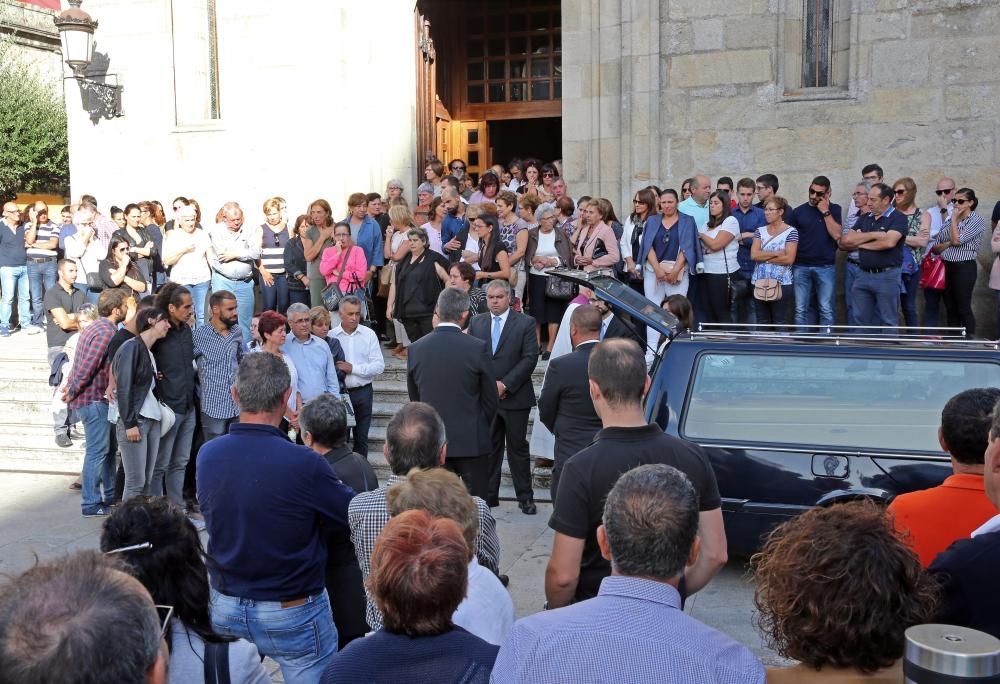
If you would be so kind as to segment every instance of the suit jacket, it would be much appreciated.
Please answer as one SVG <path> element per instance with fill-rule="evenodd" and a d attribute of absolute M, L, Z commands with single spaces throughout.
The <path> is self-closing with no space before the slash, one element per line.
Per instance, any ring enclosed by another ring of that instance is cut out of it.
<path fill-rule="evenodd" d="M 538 360 L 538 346 L 535 331 L 535 322 L 533 318 L 510 309 L 503 327 L 496 352 L 492 355 L 495 379 L 502 381 L 507 389 L 505 397 L 500 400 L 499 408 L 515 410 L 521 409 L 526 410 L 536 405 L 536 399 L 531 377 Z M 492 314 L 487 312 L 474 317 L 469 326 L 469 335 L 486 342 L 488 352 L 492 347 L 491 335 L 492 321 Z"/>
<path fill-rule="evenodd" d="M 489 453 L 492 447 L 491 436 L 491 424 L 497 410 L 499 400 L 497 392 L 494 371 L 488 345 L 463 333 L 457 328 L 450 326 L 440 326 L 409 347 L 407 381 L 409 400 L 427 402 L 436 409 L 445 423 L 448 445 L 447 458 L 474 457 Z"/>
<path fill-rule="evenodd" d="M 591 444 L 596 434 L 603 426 L 595 411 L 589 392 L 588 364 L 590 354 L 597 344 L 596 340 L 581 343 L 573 352 L 550 361 L 538 401 L 539 417 L 542 422 L 555 436 L 555 459 L 563 462 L 578 451 Z"/>

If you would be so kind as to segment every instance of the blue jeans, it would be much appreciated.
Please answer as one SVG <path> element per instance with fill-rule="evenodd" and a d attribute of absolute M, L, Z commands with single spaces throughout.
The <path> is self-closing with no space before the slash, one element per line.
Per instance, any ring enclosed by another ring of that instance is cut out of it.
<path fill-rule="evenodd" d="M 899 302 L 901 286 L 899 266 L 879 273 L 869 273 L 862 271 L 855 281 L 852 293 L 854 300 L 855 315 L 859 326 L 883 326 L 882 334 L 897 334 Z M 871 333 L 878 332 L 874 330 L 866 330 Z"/>
<path fill-rule="evenodd" d="M 109 504 L 114 501 L 115 479 L 115 459 L 111 458 L 108 452 L 112 425 L 108 421 L 108 404 L 104 402 L 95 402 L 77 409 L 77 413 L 84 426 L 86 443 L 82 475 L 82 513 L 91 513 L 102 504 L 102 491 L 98 484 L 103 484 L 103 504 Z"/>
<path fill-rule="evenodd" d="M 905 288 L 900 296 L 905 324 L 908 328 L 915 328 L 919 326 L 919 322 L 917 310 L 917 295 L 919 288 L 920 272 L 919 269 L 910 274 L 901 274 L 902 287 Z"/>
<path fill-rule="evenodd" d="M 12 312 L 15 287 L 18 295 L 18 322 L 22 327 L 30 324 L 29 282 L 26 266 L 5 266 L 0 268 L 0 289 L 2 289 L 2 299 L 0 299 L 0 326 L 9 328 Z"/>
<path fill-rule="evenodd" d="M 205 314 L 210 283 L 210 281 L 194 284 L 180 283 L 190 291 L 196 318 L 196 324 L 199 326 L 205 323 Z"/>
<path fill-rule="evenodd" d="M 845 265 L 845 275 L 844 288 L 846 309 L 848 326 L 853 328 L 858 325 L 854 309 L 852 292 L 854 283 L 861 272 L 859 265 L 849 259 Z"/>
<path fill-rule="evenodd" d="M 196 423 L 196 415 L 193 405 L 186 413 L 175 413 L 175 423 L 170 431 L 160 436 L 159 449 L 152 477 L 151 488 L 153 496 L 161 496 L 165 493 L 169 500 L 180 507 L 184 507 L 183 487 L 186 468 L 190 457 Z"/>
<path fill-rule="evenodd" d="M 56 285 L 57 279 L 57 263 L 55 258 L 45 262 L 34 262 L 29 258 L 27 266 L 31 303 L 31 324 L 39 328 L 45 323 L 45 312 L 43 302 L 45 293 Z"/>
<path fill-rule="evenodd" d="M 939 326 L 940 318 L 941 305 L 944 290 L 939 289 L 923 288 L 925 308 L 923 326 L 933 328 Z"/>
<path fill-rule="evenodd" d="M 797 326 L 816 325 L 831 327 L 834 323 L 834 306 L 836 275 L 835 264 L 826 266 L 793 266 L 793 285 L 795 297 L 795 322 Z"/>
<path fill-rule="evenodd" d="M 254 643 L 261 655 L 270 657 L 280 665 L 284 681 L 288 684 L 318 684 L 325 668 L 338 649 L 338 635 L 334 624 L 328 595 L 325 589 L 307 599 L 303 605 L 283 609 L 278 601 L 258 601 L 221 594 L 212 587 L 211 592 L 211 614 L 213 626 L 219 634 L 242 638 Z"/>
<path fill-rule="evenodd" d="M 262 280 L 260 284 L 262 299 L 262 311 L 275 311 L 285 315 L 289 306 L 289 297 L 287 283 L 287 279 L 284 273 L 273 274 L 273 285 L 269 286 L 265 285 Z"/>
<path fill-rule="evenodd" d="M 244 344 L 248 344 L 251 339 L 250 329 L 254 308 L 254 290 L 255 284 L 252 278 L 246 281 L 232 280 L 218 273 L 213 273 L 211 280 L 212 293 L 222 290 L 226 290 L 233 293 L 237 300 L 237 309 L 238 321 L 243 333 Z"/>

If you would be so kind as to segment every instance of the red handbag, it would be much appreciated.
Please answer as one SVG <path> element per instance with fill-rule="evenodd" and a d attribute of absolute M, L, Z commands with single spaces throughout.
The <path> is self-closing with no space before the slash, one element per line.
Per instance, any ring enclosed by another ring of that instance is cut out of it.
<path fill-rule="evenodd" d="M 945 289 L 945 263 L 942 257 L 928 252 L 921 263 L 921 270 L 919 284 L 921 288 L 939 290 Z"/>

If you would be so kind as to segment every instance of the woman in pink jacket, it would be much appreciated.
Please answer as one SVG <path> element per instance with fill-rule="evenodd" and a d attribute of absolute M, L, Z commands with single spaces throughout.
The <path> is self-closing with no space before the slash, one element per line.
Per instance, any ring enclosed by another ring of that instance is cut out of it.
<path fill-rule="evenodd" d="M 327 285 L 333 283 L 339 273 L 341 274 L 338 285 L 341 292 L 348 293 L 367 284 L 368 272 L 367 263 L 363 249 L 354 245 L 349 224 L 341 221 L 334 226 L 334 236 L 335 244 L 325 249 L 322 254 L 320 265 L 320 272 L 324 277 Z"/>
<path fill-rule="evenodd" d="M 610 203 L 592 200 L 581 207 L 581 225 L 572 238 L 575 248 L 574 261 L 577 266 L 588 272 L 601 268 L 613 268 L 620 259 L 620 248 L 613 229 L 607 222 L 611 215 Z"/>

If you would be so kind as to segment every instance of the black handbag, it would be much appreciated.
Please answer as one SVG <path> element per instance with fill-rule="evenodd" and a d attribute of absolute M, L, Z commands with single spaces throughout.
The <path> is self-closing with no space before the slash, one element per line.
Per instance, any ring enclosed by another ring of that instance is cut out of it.
<path fill-rule="evenodd" d="M 576 284 L 562 278 L 549 274 L 547 277 L 545 288 L 545 296 L 552 299 L 559 300 L 571 300 L 577 295 L 577 288 Z"/>
<path fill-rule="evenodd" d="M 102 292 L 105 286 L 103 281 L 99 273 L 95 273 L 85 272 L 86 281 L 89 291 L 94 292 Z"/>
<path fill-rule="evenodd" d="M 748 280 L 743 277 L 738 270 L 731 273 L 728 267 L 728 260 L 725 246 L 723 252 L 730 304 L 748 299 L 751 294 L 750 284 Z"/>

